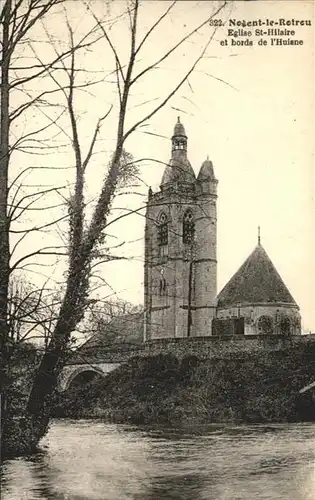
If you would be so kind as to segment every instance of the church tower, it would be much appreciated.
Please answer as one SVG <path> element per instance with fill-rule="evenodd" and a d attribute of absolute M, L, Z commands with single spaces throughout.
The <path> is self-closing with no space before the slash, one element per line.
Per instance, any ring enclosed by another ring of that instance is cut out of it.
<path fill-rule="evenodd" d="M 164 171 L 159 192 L 153 193 L 150 188 L 146 213 L 145 240 L 145 268 L 144 273 L 145 303 L 145 340 L 164 338 L 173 338 L 211 335 L 211 327 L 216 308 L 217 282 L 216 233 L 217 218 L 216 214 L 217 184 L 214 174 L 212 162 L 208 159 L 202 164 L 197 180 L 187 155 L 188 139 L 183 125 L 178 118 L 171 141 L 171 158 Z"/>

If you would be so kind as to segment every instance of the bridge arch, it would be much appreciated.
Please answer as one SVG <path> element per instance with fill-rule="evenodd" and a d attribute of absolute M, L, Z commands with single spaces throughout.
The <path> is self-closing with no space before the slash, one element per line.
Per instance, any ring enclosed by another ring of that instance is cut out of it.
<path fill-rule="evenodd" d="M 59 392 L 63 392 L 69 389 L 71 385 L 77 378 L 77 385 L 85 385 L 85 383 L 91 382 L 93 378 L 98 377 L 104 377 L 110 372 L 119 366 L 120 366 L 120 363 L 98 363 L 96 364 L 88 364 L 66 365 L 63 369 L 60 375 L 59 379 L 58 388 Z"/>
<path fill-rule="evenodd" d="M 92 367 L 79 367 L 75 370 L 72 373 L 67 380 L 64 390 L 68 390 L 74 383 L 76 380 L 76 385 L 81 386 L 85 385 L 85 384 L 90 382 L 97 377 L 104 377 L 104 372 L 100 369 L 90 366 Z"/>

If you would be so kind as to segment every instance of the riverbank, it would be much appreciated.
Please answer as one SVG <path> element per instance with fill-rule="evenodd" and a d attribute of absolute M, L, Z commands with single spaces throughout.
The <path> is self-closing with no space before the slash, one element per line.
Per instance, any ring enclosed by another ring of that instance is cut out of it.
<path fill-rule="evenodd" d="M 180 361 L 173 355 L 160 355 L 149 357 L 135 357 L 111 373 L 105 378 L 94 382 L 87 386 L 71 390 L 61 395 L 56 402 L 54 413 L 56 417 L 87 418 L 101 417 L 109 421 L 120 423 L 189 425 L 189 423 L 222 422 L 261 423 L 307 420 L 315 420 L 314 405 L 310 395 L 300 396 L 298 390 L 315 379 L 315 347 L 311 345 L 301 345 L 276 352 L 268 352 L 251 355 L 246 353 L 209 360 L 202 360 L 195 356 L 187 356 Z"/>
<path fill-rule="evenodd" d="M 6 398 L 6 411 L 1 420 L 1 436 L 0 459 L 5 459 L 17 456 L 30 455 L 36 451 L 40 440 L 48 430 L 49 416 L 43 415 L 34 423 L 32 417 L 27 411 L 27 404 L 29 395 L 32 385 L 36 367 L 40 361 L 41 355 L 32 344 L 25 342 L 15 346 L 10 362 L 9 370 L 7 379 Z"/>

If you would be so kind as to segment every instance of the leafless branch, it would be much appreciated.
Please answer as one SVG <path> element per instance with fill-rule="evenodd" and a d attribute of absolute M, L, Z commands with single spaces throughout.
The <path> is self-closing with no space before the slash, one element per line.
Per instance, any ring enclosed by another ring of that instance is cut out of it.
<path fill-rule="evenodd" d="M 172 3 L 165 11 L 157 20 L 146 33 L 142 40 L 139 44 L 137 49 L 136 50 L 136 54 L 138 54 L 144 44 L 149 37 L 160 24 L 167 16 L 176 4 L 178 0 L 176 0 L 172 2 Z"/>
<path fill-rule="evenodd" d="M 42 230 L 52 226 L 63 220 L 67 219 L 70 216 L 67 214 L 57 219 L 44 224 L 40 226 L 36 226 L 22 230 L 16 230 L 10 229 L 10 233 L 16 234 L 29 233 L 33 232 L 42 231 Z"/>
<path fill-rule="evenodd" d="M 19 259 L 12 265 L 11 266 L 10 271 L 11 273 L 18 268 L 19 265 L 26 260 L 34 256 L 50 255 L 61 256 L 67 256 L 67 252 L 61 252 L 54 250 L 59 247 L 46 247 L 39 249 L 30 253 L 25 255 Z"/>
<path fill-rule="evenodd" d="M 30 207 L 34 203 L 49 193 L 55 192 L 68 186 L 63 186 L 49 188 L 36 192 L 27 194 L 20 198 L 20 199 L 16 204 L 15 202 L 16 196 L 14 196 L 12 202 L 7 206 L 11 207 L 9 211 L 8 215 L 11 221 L 12 222 L 22 215 L 22 213 Z M 21 203 L 26 202 L 24 201 L 31 198 L 35 198 L 35 200 L 31 200 L 30 204 L 23 208 L 20 207 Z M 18 216 L 14 218 L 14 215 L 17 209 L 21 210 Z M 19 190 L 17 188 L 16 194 Z"/>
<path fill-rule="evenodd" d="M 196 33 L 200 31 L 202 27 L 209 23 L 210 20 L 217 16 L 220 12 L 226 5 L 227 2 L 224 2 L 218 7 L 214 13 L 192 30 L 168 51 L 161 57 L 156 61 L 148 66 L 132 79 L 131 84 L 132 85 L 140 78 L 146 74 L 149 71 L 158 65 L 165 60 L 182 45 Z M 155 24 L 158 25 L 160 21 Z M 213 34 L 211 38 L 213 38 Z"/>

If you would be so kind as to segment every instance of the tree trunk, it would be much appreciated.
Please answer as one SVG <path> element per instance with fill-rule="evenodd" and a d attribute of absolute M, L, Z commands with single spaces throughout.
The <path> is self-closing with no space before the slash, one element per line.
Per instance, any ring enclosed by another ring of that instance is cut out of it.
<path fill-rule="evenodd" d="M 9 222 L 7 214 L 8 186 L 9 146 L 9 130 L 10 126 L 9 113 L 9 67 L 10 63 L 9 40 L 9 32 L 11 5 L 11 0 L 7 0 L 4 8 L 2 44 L 1 87 L 0 146 L 0 382 L 1 404 L 1 425 L 5 421 L 6 413 L 6 393 L 5 391 L 7 383 L 9 355 L 10 354 L 8 317 L 7 319 L 9 275 L 10 270 L 9 267 L 10 251 L 9 244 Z"/>
<path fill-rule="evenodd" d="M 81 257 L 80 265 L 73 266 L 69 274 L 67 289 L 60 310 L 56 325 L 51 339 L 43 356 L 39 367 L 36 372 L 30 395 L 28 402 L 27 411 L 32 417 L 34 426 L 38 421 L 40 422 L 43 415 L 49 417 L 51 399 L 57 387 L 59 373 L 67 360 L 67 356 L 69 347 L 70 336 L 73 331 L 80 320 L 84 311 L 85 287 L 84 279 L 85 275 L 85 260 Z"/>

